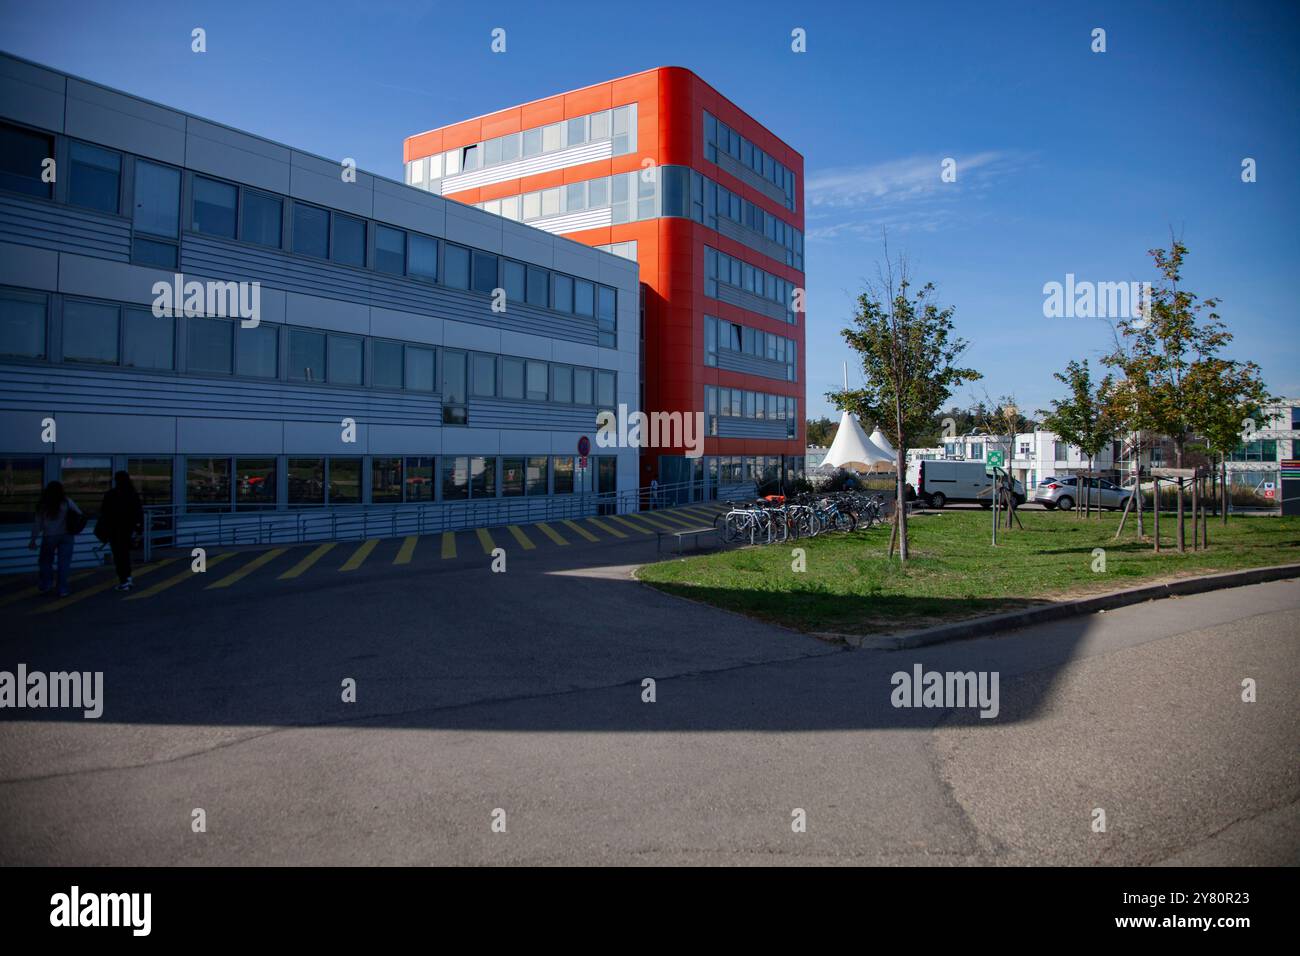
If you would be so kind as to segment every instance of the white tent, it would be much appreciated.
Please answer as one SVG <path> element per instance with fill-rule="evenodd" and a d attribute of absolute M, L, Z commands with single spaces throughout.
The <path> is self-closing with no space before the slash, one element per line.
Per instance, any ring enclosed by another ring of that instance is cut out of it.
<path fill-rule="evenodd" d="M 878 426 L 877 426 L 869 437 L 869 441 L 883 454 L 888 457 L 890 463 L 896 463 L 897 459 L 897 452 L 890 443 Z"/>
<path fill-rule="evenodd" d="M 856 471 L 869 471 L 878 470 L 879 466 L 892 464 L 894 459 L 873 444 L 857 421 L 848 412 L 844 411 L 833 442 L 823 461 L 823 468 L 846 468 Z"/>

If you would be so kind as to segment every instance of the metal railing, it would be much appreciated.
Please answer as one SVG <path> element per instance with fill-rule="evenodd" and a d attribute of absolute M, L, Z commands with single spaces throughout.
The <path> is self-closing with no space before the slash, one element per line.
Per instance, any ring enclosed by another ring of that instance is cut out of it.
<path fill-rule="evenodd" d="M 155 548 L 174 547 L 265 545 L 421 535 L 544 521 L 560 521 L 593 516 L 633 513 L 705 500 L 706 489 L 696 481 L 602 493 L 584 492 L 567 495 L 499 497 L 458 501 L 356 505 L 318 505 L 292 506 L 287 509 L 211 510 L 181 506 L 146 506 L 143 537 L 144 561 L 151 560 Z"/>

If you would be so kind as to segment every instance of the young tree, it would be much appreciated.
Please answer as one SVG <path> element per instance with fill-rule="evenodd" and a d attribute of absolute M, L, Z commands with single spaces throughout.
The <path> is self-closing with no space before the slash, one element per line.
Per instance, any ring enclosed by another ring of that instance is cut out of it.
<path fill-rule="evenodd" d="M 1259 367 L 1253 362 L 1243 363 L 1211 356 L 1197 363 L 1189 376 L 1189 382 L 1196 400 L 1193 417 L 1207 450 L 1219 459 L 1222 522 L 1226 524 L 1228 511 L 1226 460 L 1261 423 L 1259 417 L 1262 406 L 1273 400 L 1268 394 L 1259 376 Z"/>
<path fill-rule="evenodd" d="M 1062 400 L 1052 399 L 1052 412 L 1040 411 L 1043 426 L 1057 435 L 1068 444 L 1076 445 L 1089 461 L 1088 470 L 1091 474 L 1096 456 L 1112 441 L 1118 429 L 1109 407 L 1110 397 L 1114 387 L 1114 376 L 1108 375 L 1094 388 L 1088 361 L 1070 361 L 1065 373 L 1054 373 L 1055 378 L 1070 389 L 1070 396 Z M 1086 485 L 1081 484 L 1083 502 L 1076 500 L 1076 512 L 1081 506 L 1089 515 L 1091 511 L 1091 476 Z"/>
<path fill-rule="evenodd" d="M 865 387 L 828 393 L 827 398 L 838 408 L 879 424 L 897 450 L 896 514 L 901 563 L 909 559 L 905 501 L 906 451 L 917 436 L 926 432 L 936 411 L 948 400 L 955 386 L 981 377 L 977 371 L 954 364 L 969 344 L 953 335 L 952 307 L 940 309 L 934 301 L 934 288 L 929 282 L 913 293 L 907 260 L 891 261 L 886 244 L 884 261 L 878 269 L 878 280 L 860 293 L 851 326 L 842 330 L 843 339 L 860 355 Z"/>

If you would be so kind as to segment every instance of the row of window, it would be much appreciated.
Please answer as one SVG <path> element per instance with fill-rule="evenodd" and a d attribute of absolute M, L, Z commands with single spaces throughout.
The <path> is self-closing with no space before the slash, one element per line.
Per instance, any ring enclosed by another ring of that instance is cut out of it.
<path fill-rule="evenodd" d="M 705 366 L 717 367 L 718 361 L 717 350 L 722 349 L 782 363 L 786 366 L 786 381 L 797 381 L 797 344 L 794 340 L 711 316 L 705 316 Z"/>
<path fill-rule="evenodd" d="M 611 208 L 611 221 L 616 224 L 655 218 L 659 216 L 657 177 L 646 178 L 639 172 L 633 171 L 497 199 L 475 203 L 478 209 L 516 221 L 531 222 L 582 211 Z"/>
<path fill-rule="evenodd" d="M 797 324 L 795 308 L 795 287 L 793 283 L 725 253 L 705 246 L 705 295 L 714 298 L 718 298 L 718 283 L 722 283 L 764 298 L 784 306 L 785 310 L 785 321 L 790 324 Z"/>
<path fill-rule="evenodd" d="M 719 456 L 707 458 L 707 470 L 713 486 L 753 481 L 761 485 L 780 481 L 782 477 L 782 456 Z M 785 478 L 788 483 L 803 475 L 805 459 L 787 457 Z"/>
<path fill-rule="evenodd" d="M 633 262 L 638 262 L 638 240 L 627 240 L 613 243 L 598 245 L 593 248 L 624 258 Z"/>
<path fill-rule="evenodd" d="M 707 430 L 708 435 L 717 435 L 718 417 L 724 417 L 774 421 L 783 419 L 787 425 L 787 438 L 797 437 L 798 415 L 798 403 L 796 397 L 759 393 L 740 389 L 712 386 L 705 386 Z"/>
<path fill-rule="evenodd" d="M 195 173 L 191 178 L 191 229 L 197 233 L 269 247 L 359 268 L 366 268 L 368 241 L 373 234 L 374 248 L 370 267 L 382 272 L 490 295 L 504 287 L 507 300 L 595 320 L 600 347 L 617 348 L 617 292 L 611 287 L 450 242 Z M 182 172 L 178 168 L 135 158 L 132 198 L 132 260 L 168 269 L 178 268 L 181 227 Z M 122 205 L 123 154 L 69 140 L 70 170 L 67 201 L 117 215 Z M 41 161 L 54 153 L 54 138 L 49 135 L 0 123 L 0 187 L 52 199 L 52 184 L 41 181 Z"/>
<path fill-rule="evenodd" d="M 637 107 L 636 103 L 605 110 L 457 148 L 406 164 L 407 184 L 436 190 L 435 184 L 442 178 L 513 162 L 592 142 L 611 140 L 613 155 L 619 156 L 636 150 Z"/>
<path fill-rule="evenodd" d="M 717 164 L 719 153 L 726 153 L 783 191 L 787 208 L 795 210 L 795 175 L 791 170 L 709 113 L 705 110 L 704 117 L 705 158 Z"/>
<path fill-rule="evenodd" d="M 437 390 L 440 357 L 444 424 L 466 424 L 467 395 L 614 408 L 616 392 L 615 371 L 460 350 L 266 323 L 246 328 L 237 319 L 157 316 L 145 307 L 63 297 L 58 332 L 60 360 L 155 370 L 197 373 L 428 392 Z M 47 346 L 49 298 L 44 294 L 0 288 L 0 356 L 45 360 L 55 351 Z M 178 321 L 184 322 L 184 341 L 178 349 Z"/>

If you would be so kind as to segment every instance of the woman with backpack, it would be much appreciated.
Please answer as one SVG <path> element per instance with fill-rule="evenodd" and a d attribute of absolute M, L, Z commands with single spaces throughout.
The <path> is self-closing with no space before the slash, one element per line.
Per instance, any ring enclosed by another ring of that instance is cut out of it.
<path fill-rule="evenodd" d="M 133 589 L 131 554 L 133 533 L 143 528 L 143 511 L 141 502 L 127 471 L 117 471 L 114 476 L 112 487 L 105 493 L 95 529 L 96 537 L 110 545 L 119 582 L 114 590 L 126 592 Z"/>
<path fill-rule="evenodd" d="M 61 483 L 52 480 L 44 488 L 39 499 L 28 548 L 34 550 L 37 546 L 37 536 L 41 537 L 38 565 L 39 569 L 38 590 L 44 594 L 51 589 L 56 556 L 58 573 L 58 596 L 63 597 L 69 594 L 69 575 L 76 535 L 85 527 L 86 517 L 72 500 L 68 498 Z"/>

